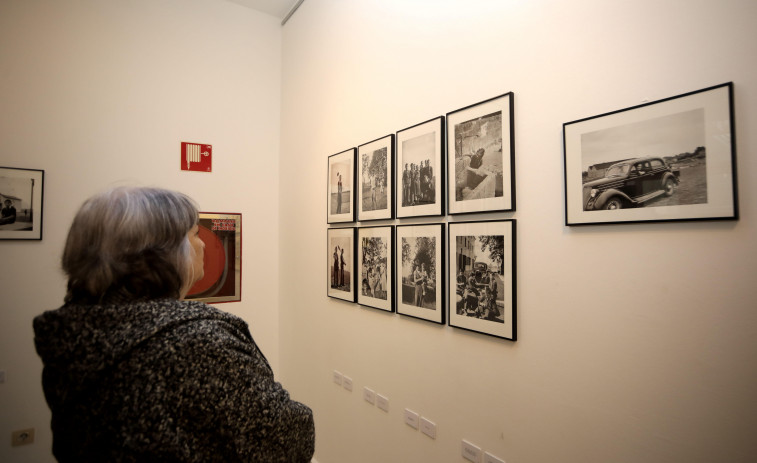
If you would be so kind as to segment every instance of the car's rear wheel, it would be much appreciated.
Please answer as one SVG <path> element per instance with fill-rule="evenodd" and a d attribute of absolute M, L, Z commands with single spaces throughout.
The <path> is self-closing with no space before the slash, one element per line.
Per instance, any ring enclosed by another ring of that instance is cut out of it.
<path fill-rule="evenodd" d="M 670 178 L 668 178 L 664 183 L 663 187 L 665 191 L 665 195 L 669 197 L 672 196 L 675 190 L 675 185 L 676 187 L 674 180 Z"/>
<path fill-rule="evenodd" d="M 622 209 L 623 207 L 623 202 L 621 198 L 617 197 L 613 197 L 609 199 L 605 205 L 604 209 L 609 210 Z"/>

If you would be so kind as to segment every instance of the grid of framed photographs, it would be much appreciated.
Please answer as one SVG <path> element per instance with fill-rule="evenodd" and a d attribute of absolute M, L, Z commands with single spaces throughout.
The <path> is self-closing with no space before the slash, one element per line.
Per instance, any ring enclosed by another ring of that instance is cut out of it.
<path fill-rule="evenodd" d="M 513 112 L 513 93 L 510 92 L 422 122 L 328 157 L 327 182 L 327 224 L 379 222 L 373 226 L 327 228 L 327 296 L 364 306 L 440 324 L 448 324 L 514 340 L 514 298 L 509 297 L 507 317 L 503 306 L 500 311 L 502 319 L 507 319 L 506 329 L 486 323 L 449 323 L 457 315 L 451 307 L 458 299 L 456 287 L 446 282 L 456 279 L 447 274 L 448 262 L 445 249 L 449 252 L 453 243 L 446 240 L 446 221 L 438 223 L 417 223 L 414 219 L 443 217 L 449 203 L 449 214 L 492 212 L 510 212 L 515 210 Z M 496 279 L 502 294 L 514 295 L 512 274 L 513 266 L 509 273 L 495 278 L 486 272 L 485 278 L 489 281 Z M 469 265 L 460 272 L 477 280 L 484 278 L 476 271 L 480 266 Z M 490 317 L 497 305 L 485 309 L 468 309 L 477 317 Z M 393 225 L 395 218 L 401 221 L 413 219 L 412 223 Z M 509 220 L 510 230 L 514 230 L 514 220 Z M 510 244 L 508 252 L 515 254 Z"/>

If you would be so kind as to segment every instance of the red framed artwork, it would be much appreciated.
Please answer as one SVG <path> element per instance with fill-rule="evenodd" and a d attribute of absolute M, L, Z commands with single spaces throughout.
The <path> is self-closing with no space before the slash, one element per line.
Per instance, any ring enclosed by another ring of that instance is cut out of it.
<path fill-rule="evenodd" d="M 213 213 L 199 212 L 199 235 L 205 244 L 204 259 L 204 276 L 191 287 L 186 297 L 187 300 L 197 300 L 209 303 L 236 302 L 241 300 L 241 213 Z"/>

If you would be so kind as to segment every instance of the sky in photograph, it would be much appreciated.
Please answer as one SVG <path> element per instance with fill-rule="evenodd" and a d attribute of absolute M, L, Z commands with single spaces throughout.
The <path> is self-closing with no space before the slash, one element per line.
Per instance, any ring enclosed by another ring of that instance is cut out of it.
<path fill-rule="evenodd" d="M 351 164 L 348 160 L 344 162 L 336 162 L 331 165 L 330 180 L 332 192 L 337 192 L 338 188 L 338 182 L 337 173 L 340 173 L 342 176 L 342 185 L 343 191 L 349 191 L 351 183 Z"/>
<path fill-rule="evenodd" d="M 28 204 L 31 199 L 30 197 L 32 189 L 31 182 L 31 178 L 5 177 L 0 177 L 0 192 L 1 194 L 19 198 L 24 202 Z M 18 203 L 14 206 L 18 207 Z"/>
<path fill-rule="evenodd" d="M 582 170 L 586 171 L 589 166 L 601 163 L 647 156 L 669 156 L 687 152 L 693 152 L 698 146 L 704 146 L 705 140 L 704 117 L 704 108 L 684 112 L 587 133 L 581 135 Z"/>
<path fill-rule="evenodd" d="M 423 160 L 431 160 L 431 166 L 434 167 L 435 138 L 436 132 L 434 131 L 406 140 L 402 141 L 402 164 L 403 164 L 402 168 L 404 171 L 404 163 L 408 164 L 413 163 L 417 164 Z"/>

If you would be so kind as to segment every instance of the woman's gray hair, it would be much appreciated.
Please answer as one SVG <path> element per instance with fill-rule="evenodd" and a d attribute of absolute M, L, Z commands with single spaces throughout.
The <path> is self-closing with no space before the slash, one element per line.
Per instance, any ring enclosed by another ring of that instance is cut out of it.
<path fill-rule="evenodd" d="M 198 221 L 197 207 L 192 199 L 181 193 L 158 188 L 140 187 L 117 187 L 94 196 L 85 201 L 76 215 L 70 228 L 62 259 L 62 266 L 69 279 L 66 302 L 99 303 L 109 299 L 128 300 L 153 299 L 163 297 L 182 298 L 194 280 L 193 265 L 194 252 L 186 235 Z"/>

